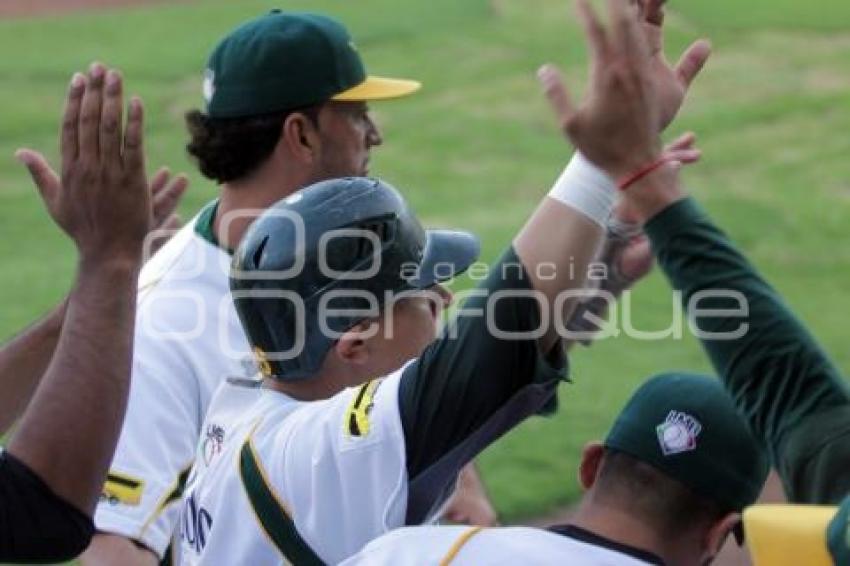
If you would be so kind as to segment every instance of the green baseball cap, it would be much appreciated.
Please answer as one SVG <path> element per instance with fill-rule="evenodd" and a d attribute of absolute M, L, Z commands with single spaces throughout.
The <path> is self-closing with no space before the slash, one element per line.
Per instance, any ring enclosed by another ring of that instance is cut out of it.
<path fill-rule="evenodd" d="M 709 376 L 678 372 L 658 375 L 645 382 L 633 395 L 617 418 L 604 443 L 606 447 L 622 452 L 654 467 L 661 472 L 687 486 L 696 493 L 731 510 L 740 511 L 757 500 L 769 470 L 768 458 L 763 448 L 753 435 L 719 381 Z"/>
<path fill-rule="evenodd" d="M 810 566 L 850 566 L 850 496 L 839 506 L 799 505 L 758 505 L 748 508 L 744 513 L 744 524 L 747 544 L 755 566 L 796 566 L 802 564 Z"/>
<path fill-rule="evenodd" d="M 367 75 L 363 62 L 349 33 L 341 23 L 325 15 L 274 10 L 268 14 L 247 22 L 235 29 L 218 44 L 210 56 L 205 74 L 203 90 L 207 114 L 217 118 L 232 118 L 259 115 L 305 107 L 331 100 L 344 101 L 364 101 L 401 97 L 415 92 L 422 85 L 415 81 Z"/>

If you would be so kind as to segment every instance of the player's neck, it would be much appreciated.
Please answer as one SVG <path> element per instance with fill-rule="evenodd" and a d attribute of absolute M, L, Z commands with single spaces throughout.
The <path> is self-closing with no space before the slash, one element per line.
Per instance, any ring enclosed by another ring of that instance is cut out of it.
<path fill-rule="evenodd" d="M 217 212 L 213 224 L 213 230 L 222 247 L 229 249 L 235 249 L 250 225 L 261 212 L 280 200 L 303 188 L 308 180 L 304 175 L 282 170 L 269 162 L 252 174 L 240 180 L 222 184 Z"/>
<path fill-rule="evenodd" d="M 264 387 L 280 392 L 294 399 L 307 402 L 328 399 L 345 389 L 345 385 L 336 380 L 324 378 L 318 376 L 304 380 L 288 382 L 269 378 L 264 379 Z"/>
<path fill-rule="evenodd" d="M 621 510 L 606 506 L 601 506 L 593 502 L 591 497 L 585 496 L 570 524 L 595 534 L 608 540 L 653 554 L 661 558 L 667 564 L 673 564 L 671 549 L 668 548 L 669 542 L 664 540 L 643 520 Z"/>

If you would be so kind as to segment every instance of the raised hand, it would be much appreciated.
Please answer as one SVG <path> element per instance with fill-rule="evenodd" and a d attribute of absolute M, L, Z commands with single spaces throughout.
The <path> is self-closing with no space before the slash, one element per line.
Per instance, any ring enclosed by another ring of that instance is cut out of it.
<path fill-rule="evenodd" d="M 179 228 L 181 224 L 180 218 L 175 212 L 188 186 L 188 178 L 183 174 L 173 176 L 167 168 L 162 167 L 154 175 L 150 181 L 149 188 L 152 205 L 152 214 L 151 223 L 149 228 L 151 232 L 160 232 L 165 236 Z M 61 181 L 58 175 L 50 165 L 44 155 L 39 152 L 29 149 L 21 149 L 16 152 L 16 156 L 20 162 L 26 166 L 36 186 L 42 194 L 57 194 L 61 189 Z M 151 243 L 150 250 L 155 251 L 166 241 L 168 237 L 156 237 Z"/>
<path fill-rule="evenodd" d="M 75 73 L 70 86 L 60 133 L 61 177 L 57 184 L 55 174 L 44 170 L 46 163 L 25 152 L 19 152 L 18 157 L 36 172 L 33 176 L 50 215 L 75 243 L 83 259 L 139 259 L 144 238 L 151 223 L 151 200 L 144 169 L 143 126 L 143 108 L 139 98 L 133 98 L 129 105 L 126 127 L 123 122 L 123 94 L 122 77 L 117 70 L 106 70 L 101 64 L 93 64 L 87 76 Z"/>
<path fill-rule="evenodd" d="M 176 211 L 178 205 L 188 186 L 188 178 L 183 174 L 172 177 L 170 171 L 164 167 L 159 169 L 150 182 L 149 188 L 151 193 L 153 218 L 148 241 L 145 251 L 152 256 L 181 226 L 182 222 Z"/>
<path fill-rule="evenodd" d="M 153 219 L 151 230 L 174 230 L 180 227 L 181 223 L 180 218 L 176 213 L 176 209 L 189 184 L 188 178 L 182 173 L 174 177 L 167 168 L 161 167 L 151 179 L 149 188 L 151 193 L 152 201 Z"/>
<path fill-rule="evenodd" d="M 662 123 L 662 114 L 657 98 L 658 87 L 653 76 L 653 65 L 649 44 L 640 24 L 638 7 L 625 0 L 607 0 L 611 24 L 606 30 L 587 0 L 578 0 L 579 16 L 583 24 L 592 55 L 590 91 L 580 108 L 576 108 L 563 82 L 560 71 L 552 65 L 546 65 L 537 73 L 564 133 L 588 159 L 615 178 L 620 178 L 655 160 L 661 152 L 660 132 Z"/>

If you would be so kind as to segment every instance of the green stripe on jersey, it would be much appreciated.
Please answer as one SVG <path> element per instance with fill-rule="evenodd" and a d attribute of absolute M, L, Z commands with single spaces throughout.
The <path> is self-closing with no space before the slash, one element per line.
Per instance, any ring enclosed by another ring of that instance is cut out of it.
<path fill-rule="evenodd" d="M 244 443 L 240 452 L 240 476 L 251 505 L 263 529 L 281 553 L 293 564 L 308 566 L 324 566 L 324 563 L 300 536 L 292 519 L 277 498 L 268 484 L 249 440 Z"/>

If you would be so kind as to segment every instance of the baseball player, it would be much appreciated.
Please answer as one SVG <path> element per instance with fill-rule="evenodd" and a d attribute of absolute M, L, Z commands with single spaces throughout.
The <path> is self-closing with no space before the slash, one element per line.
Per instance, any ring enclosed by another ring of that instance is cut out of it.
<path fill-rule="evenodd" d="M 74 242 L 78 252 L 78 270 L 73 291 L 69 295 L 58 345 L 34 395 L 34 383 L 23 386 L 16 372 L 31 373 L 29 355 L 22 350 L 26 339 L 16 340 L 0 352 L 6 405 L 2 420 L 7 423 L 14 421 L 17 406 L 28 405 L 5 449 L 0 450 L 0 561 L 43 562 L 72 559 L 86 547 L 95 529 L 91 518 L 118 436 L 128 397 L 137 276 L 142 262 L 143 241 L 148 232 L 151 212 L 142 147 L 142 108 L 139 100 L 131 100 L 125 129 L 122 118 L 122 79 L 118 73 L 95 64 L 87 77 L 75 73 L 69 89 L 60 137 L 63 176 L 38 189 L 52 218 Z M 27 163 L 35 154 L 24 150 L 19 156 Z"/>
<path fill-rule="evenodd" d="M 190 564 L 275 563 L 317 564 L 338 562 L 390 527 L 421 523 L 436 515 L 453 489 L 460 469 L 478 452 L 512 426 L 550 403 L 566 363 L 553 336 L 538 340 L 541 313 L 521 259 L 512 248 L 494 268 L 482 290 L 506 295 L 493 309 L 493 323 L 504 332 L 533 335 L 521 340 L 500 340 L 487 332 L 484 317 L 460 317 L 454 330 L 422 352 L 434 340 L 439 312 L 451 297 L 438 283 L 463 271 L 478 257 L 478 242 L 467 233 L 424 231 L 396 191 L 378 180 L 347 178 L 317 183 L 273 207 L 253 225 L 236 252 L 231 285 L 235 306 L 263 371 L 265 389 L 258 392 L 239 383 L 225 383 L 214 396 L 204 427 L 221 431 L 223 441 L 212 451 L 202 446 L 184 498 L 181 525 L 183 560 Z M 593 245 L 600 231 L 591 219 L 571 229 L 572 209 L 565 208 L 566 231 L 580 231 L 588 237 L 563 252 Z M 482 309 L 486 303 L 482 298 L 467 305 L 466 310 Z M 304 266 L 290 275 L 281 274 L 297 265 Z M 551 258 L 566 266 L 567 256 Z"/>
<path fill-rule="evenodd" d="M 273 12 L 237 28 L 216 47 L 210 58 L 204 80 L 205 112 L 193 111 L 186 116 L 191 138 L 188 148 L 203 174 L 221 186 L 220 198 L 208 205 L 145 266 L 140 279 L 139 319 L 136 330 L 132 390 L 124 428 L 96 516 L 99 534 L 83 558 L 85 564 L 151 564 L 164 557 L 178 519 L 178 505 L 198 444 L 214 447 L 220 435 L 201 425 L 213 392 L 226 376 L 249 377 L 256 373 L 256 365 L 234 311 L 226 283 L 231 252 L 259 211 L 288 194 L 322 178 L 367 173 L 370 150 L 383 141 L 368 113 L 367 101 L 405 96 L 420 88 L 418 82 L 368 76 L 350 34 L 337 22 L 321 15 Z"/>
<path fill-rule="evenodd" d="M 768 458 L 716 378 L 691 374 L 667 373 L 648 380 L 634 394 L 616 420 L 603 445 L 595 442 L 585 446 L 579 476 L 586 493 L 569 524 L 542 529 L 522 527 L 484 529 L 480 528 L 427 526 L 398 529 L 370 543 L 361 553 L 343 562 L 343 566 L 486 565 L 532 564 L 537 565 L 628 565 L 667 564 L 700 566 L 711 562 L 723 545 L 728 534 L 738 527 L 742 510 L 757 499 L 768 472 Z"/>
<path fill-rule="evenodd" d="M 444 299 L 438 282 L 463 270 L 475 255 L 463 236 L 418 235 L 409 210 L 378 181 L 346 179 L 316 185 L 280 202 L 249 230 L 235 256 L 231 285 L 235 305 L 264 375 L 260 393 L 234 381 L 220 386 L 204 423 L 219 439 L 212 450 L 202 445 L 184 497 L 180 528 L 183 559 L 192 564 L 272 563 L 337 563 L 389 529 L 425 522 L 436 515 L 464 463 L 518 422 L 551 403 L 565 364 L 555 321 L 571 312 L 576 302 L 566 291 L 582 290 L 587 266 L 594 257 L 617 192 L 611 177 L 628 178 L 657 156 L 658 131 L 671 120 L 682 98 L 671 108 L 656 96 L 659 83 L 631 85 L 613 94 L 602 89 L 615 65 L 596 69 L 595 97 L 574 124 L 582 142 L 606 168 L 600 171 L 578 155 L 452 324 L 433 343 L 434 317 Z M 638 28 L 637 17 L 624 5 L 619 5 L 618 21 Z M 408 302 L 387 299 L 417 289 L 431 291 L 430 298 L 413 294 Z M 335 235 L 350 228 L 372 234 L 359 240 Z M 619 135 L 611 142 L 603 125 L 619 124 Z M 397 273 L 403 265 L 414 268 L 405 278 Z"/>

